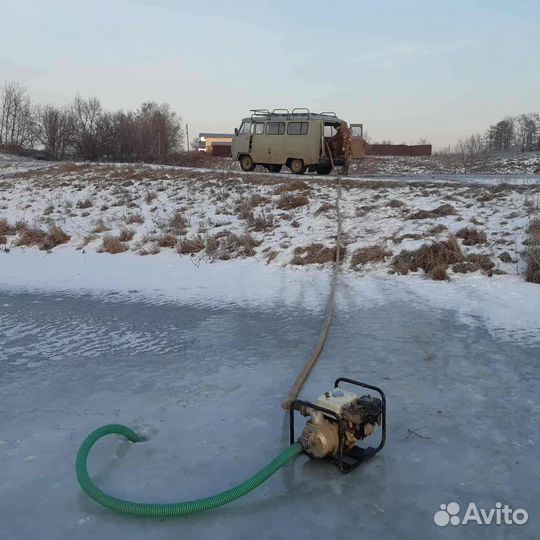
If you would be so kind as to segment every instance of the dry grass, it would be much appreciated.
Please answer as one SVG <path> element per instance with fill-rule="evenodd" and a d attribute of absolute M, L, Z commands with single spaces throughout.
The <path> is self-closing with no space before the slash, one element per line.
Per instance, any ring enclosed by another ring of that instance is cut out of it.
<path fill-rule="evenodd" d="M 527 267 L 525 275 L 526 281 L 534 283 L 540 283 L 540 218 L 536 218 L 531 221 L 527 230 L 529 236 L 525 255 L 527 262 Z"/>
<path fill-rule="evenodd" d="M 425 244 L 416 250 L 412 251 L 404 250 L 393 258 L 391 265 L 394 271 L 401 274 L 406 274 L 410 271 L 414 272 L 421 268 L 426 274 L 430 274 L 433 279 L 440 279 L 443 268 L 445 272 L 449 265 L 463 261 L 465 259 L 458 242 L 454 237 L 450 236 L 447 240 Z"/>
<path fill-rule="evenodd" d="M 93 233 L 101 233 L 110 230 L 110 226 L 109 228 L 105 223 L 102 218 L 98 218 L 94 223 L 94 226 L 92 230 Z"/>
<path fill-rule="evenodd" d="M 383 262 L 388 257 L 392 255 L 392 252 L 380 246 L 372 245 L 357 250 L 353 253 L 351 261 L 351 267 L 353 268 L 370 263 L 376 263 Z"/>
<path fill-rule="evenodd" d="M 248 233 L 241 235 L 237 235 L 228 231 L 224 231 L 216 235 L 208 238 L 206 245 L 206 253 L 216 258 L 226 260 L 241 257 L 249 257 L 255 255 L 255 247 L 259 246 L 261 242 Z"/>
<path fill-rule="evenodd" d="M 201 252 L 205 249 L 205 241 L 203 235 L 197 235 L 190 238 L 185 238 L 178 241 L 177 249 L 178 253 L 183 254 L 189 254 Z"/>
<path fill-rule="evenodd" d="M 157 193 L 154 191 L 147 191 L 145 194 L 144 199 L 147 204 L 149 204 L 157 197 Z"/>
<path fill-rule="evenodd" d="M 176 236 L 169 233 L 165 233 L 158 237 L 157 241 L 157 245 L 160 247 L 165 248 L 174 248 L 178 245 L 177 244 L 178 241 Z"/>
<path fill-rule="evenodd" d="M 415 220 L 426 219 L 430 219 L 452 215 L 456 214 L 455 208 L 451 204 L 446 203 L 434 209 L 428 210 L 419 210 L 409 215 L 407 219 Z"/>
<path fill-rule="evenodd" d="M 327 203 L 323 203 L 315 212 L 315 215 L 319 215 L 319 214 L 328 212 L 332 210 L 335 210 L 335 205 L 325 202 Z"/>
<path fill-rule="evenodd" d="M 431 234 L 439 234 L 447 230 L 447 228 L 445 225 L 441 224 L 438 224 L 430 228 L 428 232 Z"/>
<path fill-rule="evenodd" d="M 35 227 L 29 227 L 29 226 L 21 231 L 15 245 L 20 246 L 38 246 L 42 243 L 46 236 L 46 232 L 42 230 Z"/>
<path fill-rule="evenodd" d="M 335 247 L 328 247 L 318 243 L 314 243 L 310 245 L 295 248 L 294 252 L 294 256 L 291 260 L 291 264 L 296 265 L 319 264 L 323 264 L 335 261 L 336 255 L 336 251 Z M 345 245 L 340 247 L 340 261 L 343 261 L 346 251 Z"/>
<path fill-rule="evenodd" d="M 71 238 L 62 228 L 55 224 L 50 224 L 47 234 L 40 245 L 40 249 L 46 250 L 50 250 L 57 246 L 68 242 Z"/>
<path fill-rule="evenodd" d="M 512 258 L 510 254 L 506 251 L 504 251 L 504 252 L 500 254 L 498 258 L 503 262 L 506 263 L 513 263 L 515 262 Z"/>
<path fill-rule="evenodd" d="M 304 180 L 295 179 L 294 180 L 281 184 L 276 187 L 275 192 L 278 194 L 285 192 L 300 190 L 308 190 L 311 188 Z"/>
<path fill-rule="evenodd" d="M 186 230 L 189 225 L 189 221 L 186 217 L 181 211 L 177 209 L 167 221 L 166 225 L 170 232 L 177 234 L 185 234 Z"/>
<path fill-rule="evenodd" d="M 122 242 L 127 242 L 133 239 L 135 232 L 133 229 L 129 228 L 122 228 L 119 233 L 118 235 L 118 239 Z"/>
<path fill-rule="evenodd" d="M 407 233 L 400 236 L 398 236 L 392 237 L 392 242 L 395 244 L 399 244 L 405 240 L 419 240 L 425 237 L 425 235 L 420 233 Z"/>
<path fill-rule="evenodd" d="M 96 250 L 100 253 L 105 253 L 116 254 L 124 252 L 128 250 L 128 245 L 124 242 L 122 242 L 119 238 L 109 235 L 105 235 L 102 241 L 101 246 Z"/>
<path fill-rule="evenodd" d="M 26 247 L 36 246 L 43 250 L 50 250 L 57 246 L 69 242 L 71 236 L 64 232 L 62 228 L 53 223 L 49 226 L 48 231 L 44 231 L 38 228 L 26 226 L 25 228 L 20 227 L 19 229 L 20 235 L 16 242 L 16 246 L 28 246 Z"/>
<path fill-rule="evenodd" d="M 296 195 L 286 192 L 282 193 L 277 203 L 277 208 L 285 210 L 289 210 L 304 206 L 309 203 L 309 199 L 306 194 L 302 194 Z"/>
<path fill-rule="evenodd" d="M 473 227 L 465 227 L 456 232 L 456 236 L 462 240 L 463 244 L 469 246 L 483 244 L 487 243 L 487 238 L 485 233 Z"/>
<path fill-rule="evenodd" d="M 274 228 L 274 216 L 270 213 L 268 214 L 263 211 L 256 216 L 252 214 L 248 220 L 249 227 L 258 232 L 270 230 Z"/>
<path fill-rule="evenodd" d="M 16 228 L 12 226 L 8 223 L 7 219 L 4 218 L 0 218 L 0 235 L 3 236 L 9 236 L 15 234 L 16 230 Z"/>
<path fill-rule="evenodd" d="M 144 223 L 144 219 L 141 213 L 132 213 L 127 216 L 126 222 L 129 224 L 140 224 Z"/>
<path fill-rule="evenodd" d="M 91 208 L 93 205 L 93 201 L 89 198 L 87 196 L 87 198 L 80 200 L 77 202 L 76 207 L 79 209 L 84 209 Z"/>

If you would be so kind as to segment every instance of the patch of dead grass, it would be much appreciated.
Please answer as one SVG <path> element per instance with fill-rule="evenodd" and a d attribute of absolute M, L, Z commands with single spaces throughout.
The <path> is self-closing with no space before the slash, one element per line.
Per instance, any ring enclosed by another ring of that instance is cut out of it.
<path fill-rule="evenodd" d="M 388 250 L 381 246 L 376 245 L 372 245 L 358 249 L 353 253 L 351 261 L 351 267 L 353 268 L 370 263 L 376 263 L 383 262 L 388 257 L 392 255 L 392 251 Z"/>
<path fill-rule="evenodd" d="M 283 192 L 277 202 L 277 208 L 285 210 L 289 210 L 301 207 L 309 204 L 309 197 L 305 194 L 301 194 L 295 195 L 288 192 Z"/>
<path fill-rule="evenodd" d="M 122 241 L 118 238 L 111 235 L 105 235 L 102 241 L 101 247 L 100 245 L 97 250 L 100 253 L 105 253 L 116 254 L 124 252 L 128 250 L 128 245 Z"/>
<path fill-rule="evenodd" d="M 336 255 L 336 251 L 335 247 L 328 247 L 318 243 L 314 243 L 309 245 L 295 248 L 293 257 L 290 262 L 294 265 L 323 264 L 335 261 Z M 340 263 L 344 259 L 346 252 L 345 246 L 341 246 L 340 251 Z"/>
<path fill-rule="evenodd" d="M 469 246 L 483 244 L 487 243 L 487 238 L 485 232 L 479 230 L 473 227 L 464 227 L 457 231 L 456 236 L 462 240 L 463 244 Z"/>
<path fill-rule="evenodd" d="M 293 180 L 286 182 L 276 186 L 275 191 L 276 194 L 293 191 L 300 190 L 309 190 L 310 186 L 305 181 L 298 179 L 293 179 Z"/>
<path fill-rule="evenodd" d="M 394 271 L 401 274 L 406 274 L 410 271 L 415 272 L 421 269 L 428 274 L 434 279 L 439 279 L 442 274 L 442 270 L 446 271 L 449 265 L 463 261 L 465 259 L 458 242 L 454 237 L 451 236 L 446 240 L 425 244 L 416 250 L 404 250 L 394 257 L 391 264 Z"/>
<path fill-rule="evenodd" d="M 407 219 L 415 220 L 426 219 L 430 219 L 452 215 L 456 214 L 455 208 L 451 204 L 446 203 L 434 209 L 426 210 L 422 209 L 415 212 L 409 215 Z"/>
<path fill-rule="evenodd" d="M 190 238 L 184 238 L 179 241 L 177 247 L 177 252 L 181 254 L 189 254 L 201 252 L 205 249 L 205 240 L 203 236 L 199 234 Z"/>

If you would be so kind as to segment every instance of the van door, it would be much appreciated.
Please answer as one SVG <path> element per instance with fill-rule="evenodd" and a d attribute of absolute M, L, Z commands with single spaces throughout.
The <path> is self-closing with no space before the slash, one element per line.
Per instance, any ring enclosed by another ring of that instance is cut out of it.
<path fill-rule="evenodd" d="M 351 159 L 363 159 L 365 155 L 367 144 L 363 136 L 363 124 L 350 124 L 349 128 L 351 132 Z"/>
<path fill-rule="evenodd" d="M 231 145 L 231 154 L 234 159 L 238 159 L 239 156 L 243 154 L 250 154 L 251 144 L 251 133 L 252 121 L 243 121 L 238 131 L 238 133 L 233 137 Z"/>

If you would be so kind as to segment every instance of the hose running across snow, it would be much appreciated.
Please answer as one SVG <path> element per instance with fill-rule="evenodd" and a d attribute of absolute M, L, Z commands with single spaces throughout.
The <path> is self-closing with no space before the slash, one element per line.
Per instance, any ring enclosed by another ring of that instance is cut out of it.
<path fill-rule="evenodd" d="M 215 508 L 224 505 L 245 495 L 260 485 L 298 454 L 302 452 L 302 447 L 299 443 L 295 443 L 282 452 L 266 466 L 246 481 L 230 489 L 209 497 L 176 503 L 164 503 L 160 504 L 133 502 L 114 497 L 100 490 L 92 481 L 87 471 L 87 459 L 92 446 L 101 438 L 110 434 L 117 434 L 122 435 L 132 442 L 138 442 L 142 440 L 135 432 L 128 427 L 120 424 L 110 424 L 101 427 L 89 434 L 83 442 L 78 452 L 76 460 L 76 472 L 79 483 L 84 492 L 91 498 L 98 503 L 117 512 L 145 517 L 174 517 L 183 516 Z"/>

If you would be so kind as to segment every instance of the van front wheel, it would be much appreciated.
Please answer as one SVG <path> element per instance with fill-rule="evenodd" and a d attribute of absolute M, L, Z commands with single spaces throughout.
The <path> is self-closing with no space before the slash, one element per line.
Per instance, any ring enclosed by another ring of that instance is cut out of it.
<path fill-rule="evenodd" d="M 306 169 L 306 167 L 302 159 L 292 159 L 289 165 L 290 170 L 295 174 L 297 174 L 301 175 L 305 173 Z"/>
<path fill-rule="evenodd" d="M 253 171 L 255 168 L 255 164 L 252 159 L 251 156 L 247 155 L 242 155 L 240 158 L 240 165 L 243 171 L 250 172 L 248 171 Z"/>

